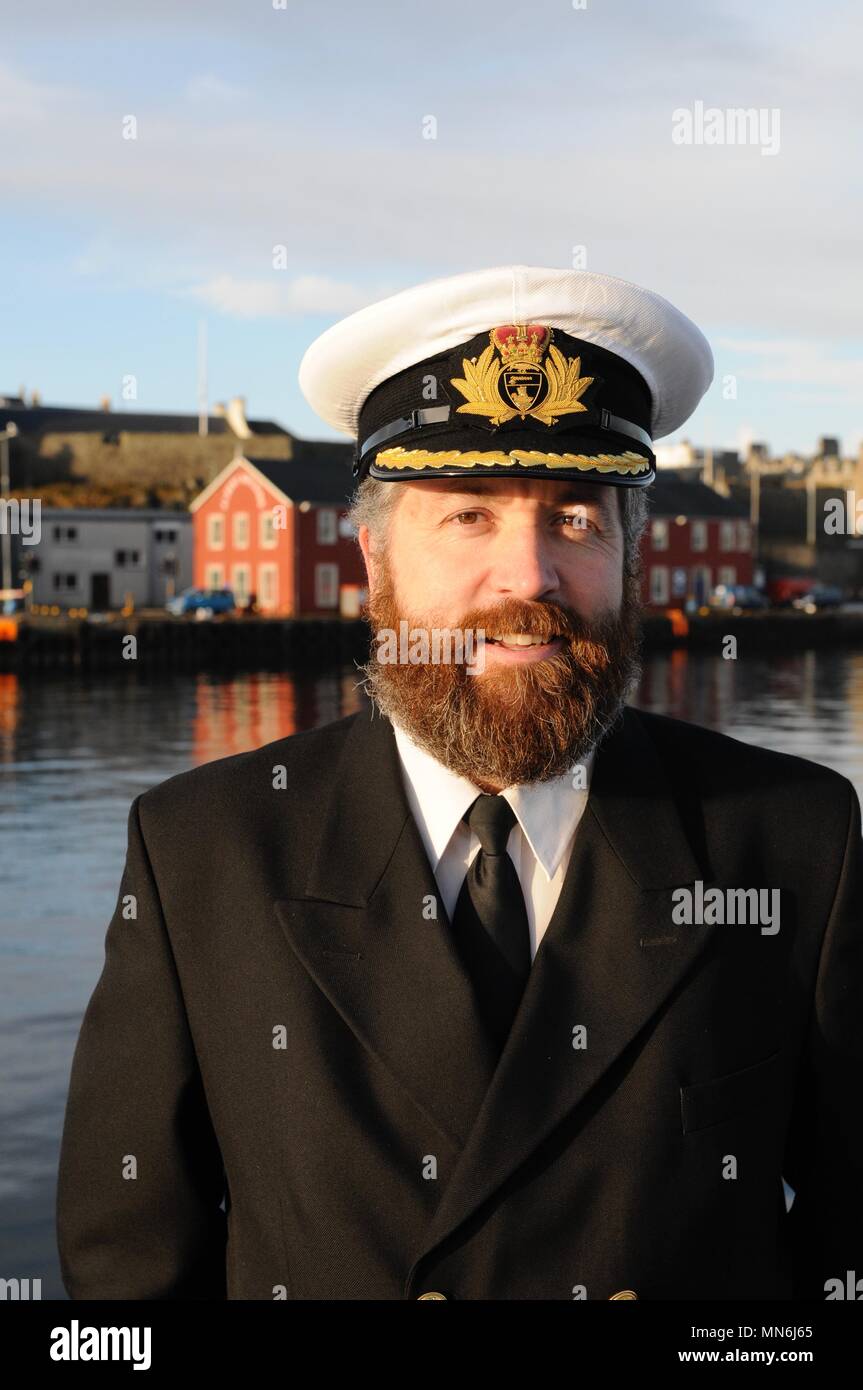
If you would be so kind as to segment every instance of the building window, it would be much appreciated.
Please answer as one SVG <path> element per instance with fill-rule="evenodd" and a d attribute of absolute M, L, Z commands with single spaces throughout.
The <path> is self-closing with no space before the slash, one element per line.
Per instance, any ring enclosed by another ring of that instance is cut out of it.
<path fill-rule="evenodd" d="M 692 586 L 695 599 L 699 605 L 706 603 L 711 593 L 711 568 L 707 566 L 695 566 L 692 571 Z"/>
<path fill-rule="evenodd" d="M 702 520 L 696 520 L 692 522 L 691 531 L 691 549 L 694 551 L 706 552 L 707 546 L 707 523 Z"/>
<path fill-rule="evenodd" d="M 77 575 L 73 573 L 53 573 L 53 587 L 55 591 L 68 591 L 77 589 Z"/>
<path fill-rule="evenodd" d="M 668 521 L 664 519 L 654 519 L 651 524 L 651 540 L 652 548 L 657 551 L 663 551 L 668 549 Z"/>
<path fill-rule="evenodd" d="M 667 566 L 652 566 L 650 570 L 650 602 L 659 605 L 668 603 L 669 597 L 669 571 Z"/>
<path fill-rule="evenodd" d="M 339 572 L 338 565 L 333 563 L 320 563 L 315 565 L 314 582 L 315 608 L 337 608 L 339 604 Z"/>
<path fill-rule="evenodd" d="M 246 564 L 232 566 L 232 587 L 235 600 L 238 606 L 247 602 L 250 593 L 251 573 L 250 566 Z"/>
<path fill-rule="evenodd" d="M 116 566 L 121 567 L 136 567 L 140 565 L 140 551 L 136 549 L 119 549 L 114 552 L 114 561 Z"/>
<path fill-rule="evenodd" d="M 726 586 L 728 588 L 733 588 L 737 582 L 737 572 L 735 566 L 720 566 L 718 570 L 718 584 Z"/>
<path fill-rule="evenodd" d="M 246 512 L 236 512 L 233 517 L 233 544 L 235 548 L 248 548 L 249 544 L 249 514 Z"/>
<path fill-rule="evenodd" d="M 720 521 L 720 550 L 724 552 L 734 551 L 736 548 L 736 525 L 734 521 L 726 520 Z"/>
<path fill-rule="evenodd" d="M 210 549 L 220 549 L 224 548 L 224 517 L 220 514 L 214 514 L 207 517 L 207 544 Z"/>
<path fill-rule="evenodd" d="M 224 567 L 220 564 L 208 564 L 205 569 L 205 588 L 210 589 L 220 589 L 224 587 Z"/>
<path fill-rule="evenodd" d="M 682 599 L 686 597 L 688 585 L 688 576 L 685 567 L 676 567 L 672 570 L 671 579 L 671 593 L 673 598 Z"/>
<path fill-rule="evenodd" d="M 272 510 L 266 510 L 260 513 L 259 524 L 259 543 L 262 548 L 275 548 L 277 543 L 277 538 L 275 528 L 275 520 Z"/>
<path fill-rule="evenodd" d="M 337 514 L 335 510 L 327 508 L 319 508 L 316 513 L 317 541 L 319 545 L 326 545 L 335 544 L 337 540 Z"/>
<path fill-rule="evenodd" d="M 54 525 L 53 530 L 53 541 L 63 543 L 75 543 L 78 539 L 78 527 L 66 525 Z"/>
<path fill-rule="evenodd" d="M 278 570 L 276 565 L 271 563 L 263 563 L 258 566 L 258 597 L 259 605 L 263 608 L 272 608 L 276 606 L 278 601 Z"/>
<path fill-rule="evenodd" d="M 742 520 L 737 522 L 737 548 L 742 552 L 749 552 L 751 548 L 751 536 L 750 525 L 748 521 Z"/>
<path fill-rule="evenodd" d="M 172 528 L 166 529 L 160 528 L 156 528 L 154 534 L 155 543 L 162 543 L 171 544 L 175 542 L 176 538 L 176 531 Z"/>

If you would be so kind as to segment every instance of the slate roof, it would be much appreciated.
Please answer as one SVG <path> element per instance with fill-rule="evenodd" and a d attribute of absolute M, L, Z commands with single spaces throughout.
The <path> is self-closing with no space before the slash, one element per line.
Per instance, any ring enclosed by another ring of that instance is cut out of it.
<path fill-rule="evenodd" d="M 743 519 L 749 517 L 748 507 L 743 503 L 724 497 L 702 482 L 682 480 L 674 470 L 661 469 L 657 473 L 656 481 L 648 488 L 651 516 L 672 516 L 683 515 L 689 518 L 726 518 Z"/>
<path fill-rule="evenodd" d="M 158 412 L 117 411 L 71 407 L 18 404 L 20 398 L 0 396 L 0 429 L 8 422 L 16 423 L 21 434 L 62 433 L 156 433 L 197 434 L 199 423 L 197 414 L 170 414 Z M 253 433 L 263 435 L 288 435 L 288 431 L 276 422 L 249 420 L 248 424 Z M 222 435 L 230 431 L 225 417 L 211 414 L 208 418 L 209 434 Z"/>
<path fill-rule="evenodd" d="M 246 454 L 247 460 L 293 501 L 306 501 L 346 505 L 355 487 L 351 472 L 354 450 L 351 444 L 296 440 L 293 441 L 294 455 L 291 459 L 256 458 Z"/>

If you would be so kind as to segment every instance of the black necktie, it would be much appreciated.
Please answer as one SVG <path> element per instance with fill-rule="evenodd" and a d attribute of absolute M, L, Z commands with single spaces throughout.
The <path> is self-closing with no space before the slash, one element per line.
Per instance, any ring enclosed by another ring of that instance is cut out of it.
<path fill-rule="evenodd" d="M 530 935 L 526 908 L 516 869 L 505 848 L 516 816 L 504 796 L 480 794 L 462 818 L 480 840 L 480 848 L 469 867 L 456 904 L 452 922 L 455 944 L 471 978 L 481 1014 L 500 1052 L 504 1047 L 531 968 Z"/>

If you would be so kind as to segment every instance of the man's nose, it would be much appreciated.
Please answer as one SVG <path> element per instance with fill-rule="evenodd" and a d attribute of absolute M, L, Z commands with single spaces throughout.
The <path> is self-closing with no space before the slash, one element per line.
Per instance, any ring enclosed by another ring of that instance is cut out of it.
<path fill-rule="evenodd" d="M 496 593 L 527 599 L 553 596 L 559 591 L 560 579 L 549 541 L 539 525 L 528 523 L 506 528 L 499 538 L 491 579 Z"/>

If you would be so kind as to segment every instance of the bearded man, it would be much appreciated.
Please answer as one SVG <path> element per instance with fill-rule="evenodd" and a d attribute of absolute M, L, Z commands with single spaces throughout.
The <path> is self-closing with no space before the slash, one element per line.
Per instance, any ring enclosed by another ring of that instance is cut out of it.
<path fill-rule="evenodd" d="M 372 650 L 364 672 L 367 707 L 330 725 L 183 773 L 137 797 L 130 812 L 128 858 L 101 974 L 76 1048 L 61 1156 L 57 1227 L 65 1284 L 73 1299 L 827 1299 L 863 1261 L 861 846 L 859 802 L 849 782 L 830 770 L 627 705 L 638 670 L 639 545 L 654 468 L 653 440 L 681 426 L 712 381 L 711 351 L 697 327 L 660 297 L 608 276 L 514 266 L 424 284 L 363 310 L 327 331 L 305 354 L 300 384 L 324 420 L 357 436 L 353 520 L 368 572 Z M 455 659 L 391 660 L 400 627 L 462 637 Z M 201 858 L 200 821 L 219 854 Z"/>

